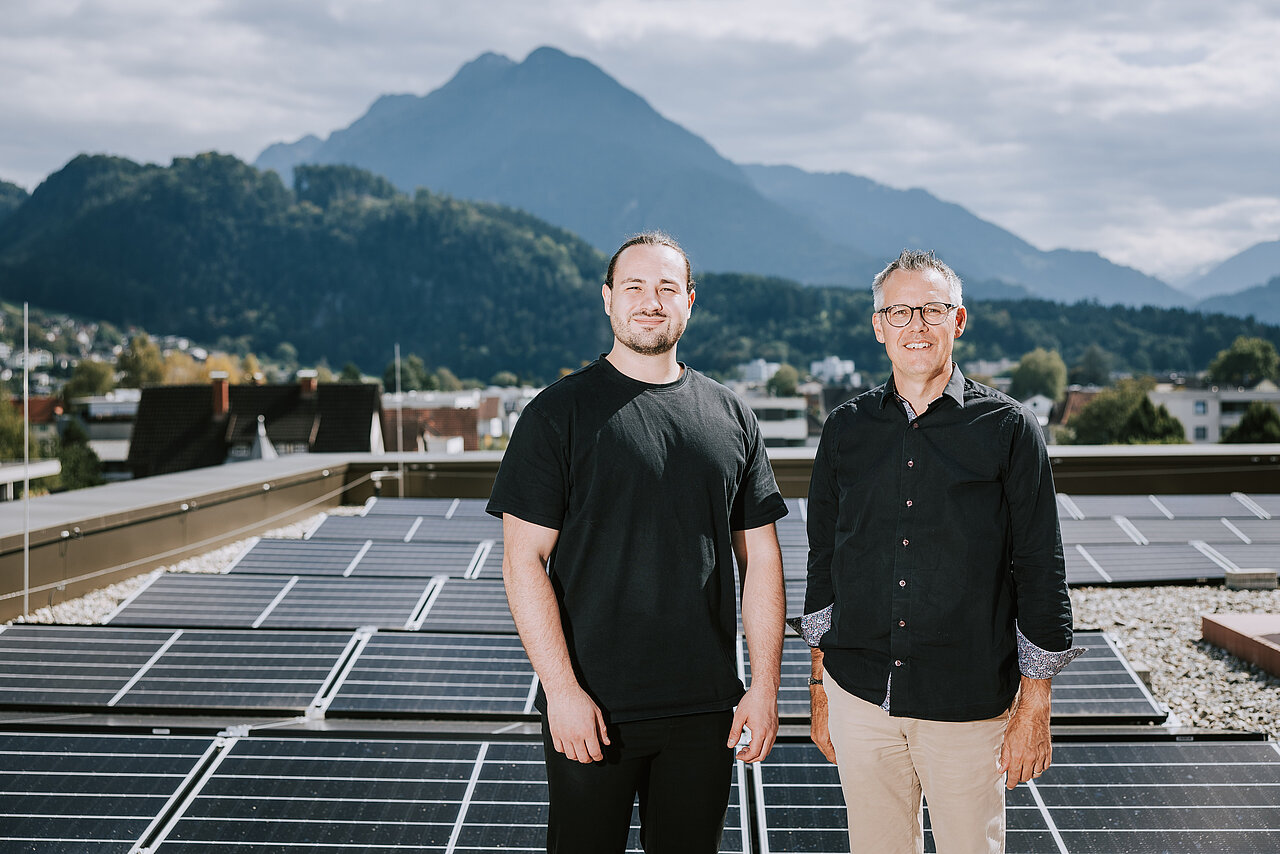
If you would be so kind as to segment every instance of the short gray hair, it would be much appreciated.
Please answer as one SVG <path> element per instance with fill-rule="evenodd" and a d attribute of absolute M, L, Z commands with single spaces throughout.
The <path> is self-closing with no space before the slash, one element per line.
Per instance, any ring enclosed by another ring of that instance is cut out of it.
<path fill-rule="evenodd" d="M 958 306 L 963 304 L 962 282 L 959 276 L 946 264 L 935 256 L 932 250 L 924 251 L 904 249 L 899 256 L 875 277 L 872 284 L 873 300 L 873 310 L 878 311 L 884 307 L 884 283 L 892 273 L 898 270 L 916 271 L 933 270 L 941 274 L 948 286 L 950 304 Z"/>

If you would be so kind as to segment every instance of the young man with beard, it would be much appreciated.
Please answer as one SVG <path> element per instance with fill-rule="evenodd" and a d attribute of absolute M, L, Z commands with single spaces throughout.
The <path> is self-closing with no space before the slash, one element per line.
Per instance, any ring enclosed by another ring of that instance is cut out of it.
<path fill-rule="evenodd" d="M 732 392 L 677 361 L 676 348 L 696 299 L 689 260 L 672 238 L 651 232 L 625 242 L 610 261 L 601 297 L 615 337 L 610 353 L 548 387 L 524 409 L 504 457 L 487 510 L 504 518 L 504 581 L 513 618 L 540 682 L 539 697 L 549 789 L 548 851 L 599 854 L 625 851 L 632 809 L 638 794 L 642 844 L 649 853 L 718 851 L 730 789 L 735 746 L 746 729 L 751 739 L 736 757 L 750 763 L 768 755 L 777 732 L 777 695 L 785 604 L 780 552 L 773 523 L 786 513 L 753 414 Z M 742 579 L 742 620 L 752 662 L 752 685 L 745 692 L 736 674 L 735 558 Z"/>
<path fill-rule="evenodd" d="M 906 251 L 873 281 L 873 329 L 893 365 L 890 380 L 830 412 L 815 458 L 808 503 L 809 560 L 803 633 L 814 648 L 811 680 L 812 738 L 829 760 L 837 762 L 848 812 L 851 851 L 857 854 L 916 854 L 924 850 L 920 811 L 923 791 L 937 850 L 949 854 L 993 854 L 1005 850 L 1004 791 L 1041 774 L 1050 763 L 1050 680 L 1072 657 L 1072 618 L 1049 459 L 1035 416 L 1011 398 L 966 378 L 952 360 L 953 344 L 967 325 L 959 277 L 931 253 Z"/>

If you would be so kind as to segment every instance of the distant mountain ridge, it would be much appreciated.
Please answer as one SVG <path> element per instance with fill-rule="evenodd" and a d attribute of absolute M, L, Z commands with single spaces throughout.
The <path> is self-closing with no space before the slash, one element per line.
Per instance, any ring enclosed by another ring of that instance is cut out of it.
<path fill-rule="evenodd" d="M 463 66 L 447 84 L 425 96 L 381 96 L 361 118 L 316 145 L 316 137 L 270 146 L 255 163 L 283 174 L 296 163 L 350 163 L 383 175 L 408 192 L 419 186 L 456 196 L 518 207 L 580 235 L 606 253 L 630 233 L 650 227 L 666 227 L 687 244 L 699 268 L 786 276 L 807 282 L 862 285 L 903 247 L 936 248 L 968 279 L 1024 287 L 1029 294 L 1065 302 L 1088 298 L 1110 303 L 1181 305 L 1192 300 L 1163 282 L 1090 253 L 1059 250 L 1044 253 L 1005 230 L 920 190 L 899 191 L 849 174 L 819 175 L 788 167 L 738 166 L 719 155 L 707 142 L 658 114 L 647 102 L 588 61 L 543 46 L 519 63 L 490 52 Z"/>
<path fill-rule="evenodd" d="M 1185 284 L 1182 289 L 1193 295 L 1206 300 L 1226 294 L 1237 294 L 1246 289 L 1262 285 L 1280 274 L 1280 239 L 1256 244 L 1221 262 L 1202 275 Z"/>

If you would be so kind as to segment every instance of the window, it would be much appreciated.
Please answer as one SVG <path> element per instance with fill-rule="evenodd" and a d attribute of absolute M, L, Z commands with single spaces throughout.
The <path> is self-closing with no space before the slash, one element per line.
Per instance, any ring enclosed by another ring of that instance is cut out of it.
<path fill-rule="evenodd" d="M 1196 400 L 1194 403 L 1194 415 L 1203 415 L 1207 414 L 1207 401 L 1203 400 Z"/>
<path fill-rule="evenodd" d="M 1196 426 L 1194 429 L 1194 441 L 1207 441 L 1207 427 L 1203 426 Z"/>

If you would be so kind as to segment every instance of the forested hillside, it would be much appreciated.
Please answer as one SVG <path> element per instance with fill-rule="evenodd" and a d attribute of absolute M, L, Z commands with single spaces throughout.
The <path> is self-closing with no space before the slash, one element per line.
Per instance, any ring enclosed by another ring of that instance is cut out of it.
<path fill-rule="evenodd" d="M 391 359 L 393 344 L 459 376 L 486 379 L 503 369 L 530 381 L 547 381 L 606 350 L 610 333 L 598 295 L 606 258 L 577 237 L 519 210 L 455 200 L 423 191 L 405 196 L 380 177 L 346 166 L 300 167 L 293 187 L 230 156 L 206 154 L 161 167 L 107 157 L 80 156 L 40 186 L 0 222 L 0 297 L 103 320 L 267 353 L 289 341 L 304 363 L 325 359 L 334 366 L 350 361 L 376 373 Z M 1239 335 L 1265 338 L 1280 346 L 1280 328 L 1232 317 L 1152 308 L 1132 309 L 1085 303 L 1069 306 L 1043 300 L 968 301 L 971 323 L 957 350 L 959 359 L 1017 357 L 1037 347 L 1058 350 L 1070 365 L 1093 343 L 1112 353 L 1111 368 L 1141 372 L 1201 370 Z M 722 374 L 752 357 L 786 361 L 801 367 L 830 353 L 851 359 L 874 375 L 888 367 L 870 329 L 870 294 L 864 289 L 807 287 L 788 280 L 736 274 L 700 274 L 699 294 L 681 357 L 700 369 Z"/>

